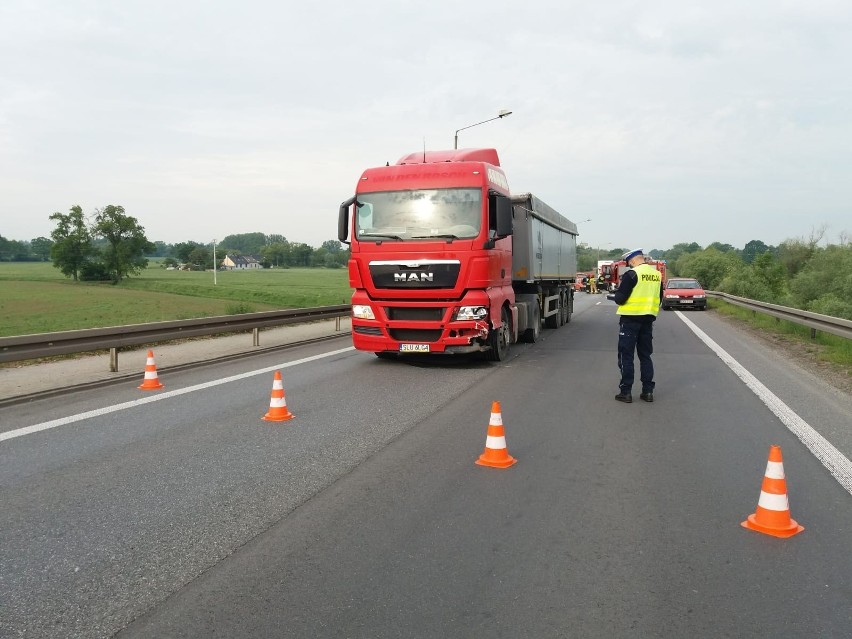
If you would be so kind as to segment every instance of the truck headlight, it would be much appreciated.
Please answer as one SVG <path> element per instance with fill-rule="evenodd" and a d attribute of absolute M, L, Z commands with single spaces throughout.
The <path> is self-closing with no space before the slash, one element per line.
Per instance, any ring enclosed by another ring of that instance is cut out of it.
<path fill-rule="evenodd" d="M 372 309 L 369 305 L 352 305 L 352 314 L 353 318 L 371 320 L 375 320 L 375 316 Z"/>
<path fill-rule="evenodd" d="M 464 306 L 458 308 L 455 315 L 455 319 L 460 321 L 469 320 L 480 320 L 484 318 L 488 315 L 488 310 L 482 306 Z"/>

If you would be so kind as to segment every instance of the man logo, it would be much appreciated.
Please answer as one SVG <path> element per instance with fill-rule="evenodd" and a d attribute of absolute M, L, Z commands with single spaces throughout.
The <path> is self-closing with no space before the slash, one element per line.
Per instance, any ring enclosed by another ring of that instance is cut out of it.
<path fill-rule="evenodd" d="M 433 273 L 428 273 L 424 272 L 416 273 L 394 273 L 394 282 L 434 282 L 434 277 Z"/>

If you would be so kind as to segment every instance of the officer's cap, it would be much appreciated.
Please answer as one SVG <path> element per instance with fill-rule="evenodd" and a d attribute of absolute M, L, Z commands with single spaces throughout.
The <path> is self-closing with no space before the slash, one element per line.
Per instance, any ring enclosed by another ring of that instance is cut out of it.
<path fill-rule="evenodd" d="M 625 252 L 622 257 L 625 262 L 629 262 L 629 260 L 636 256 L 644 254 L 643 249 L 639 248 Z"/>

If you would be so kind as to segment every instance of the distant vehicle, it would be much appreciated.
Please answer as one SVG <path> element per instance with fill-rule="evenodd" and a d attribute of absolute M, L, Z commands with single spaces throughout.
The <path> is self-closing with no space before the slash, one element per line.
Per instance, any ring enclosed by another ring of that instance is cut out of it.
<path fill-rule="evenodd" d="M 604 288 L 609 292 L 613 292 L 619 287 L 623 274 L 630 268 L 625 261 L 619 260 L 601 264 L 598 288 Z M 654 266 L 661 274 L 664 285 L 667 280 L 667 264 L 665 260 L 656 260 L 646 256 L 645 263 Z"/>
<path fill-rule="evenodd" d="M 578 272 L 576 279 L 574 283 L 574 291 L 580 291 L 589 292 L 589 279 L 595 277 L 595 273 L 593 272 Z"/>
<path fill-rule="evenodd" d="M 702 286 L 697 280 L 690 278 L 669 278 L 665 285 L 662 304 L 663 310 L 694 308 L 700 310 L 706 310 L 706 294 Z"/>

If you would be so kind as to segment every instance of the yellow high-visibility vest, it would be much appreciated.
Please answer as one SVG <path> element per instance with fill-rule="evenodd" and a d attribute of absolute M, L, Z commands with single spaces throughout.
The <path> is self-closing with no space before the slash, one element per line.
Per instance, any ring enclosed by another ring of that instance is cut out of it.
<path fill-rule="evenodd" d="M 634 316 L 645 315 L 658 315 L 660 304 L 661 273 L 654 267 L 648 264 L 641 264 L 633 269 L 637 276 L 637 283 L 627 301 L 617 309 L 617 314 Z"/>

